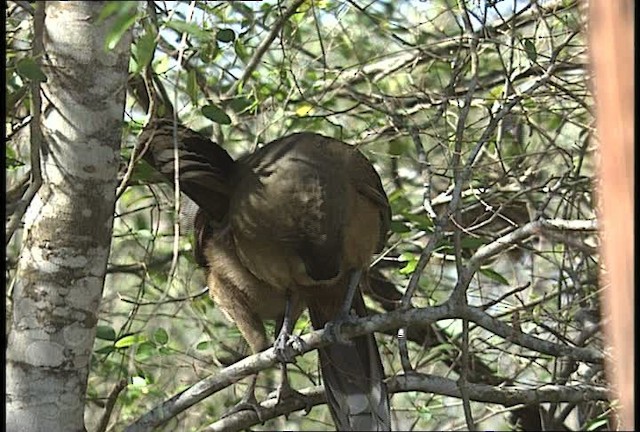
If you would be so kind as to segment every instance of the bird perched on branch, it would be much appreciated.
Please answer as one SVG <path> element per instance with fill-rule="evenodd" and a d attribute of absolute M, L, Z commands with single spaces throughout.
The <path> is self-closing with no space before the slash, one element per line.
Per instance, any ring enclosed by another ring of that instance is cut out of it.
<path fill-rule="evenodd" d="M 196 259 L 207 267 L 209 287 L 214 300 L 236 324 L 255 353 L 268 347 L 263 323 L 264 319 L 278 319 L 282 325 L 275 346 L 285 359 L 291 331 L 304 306 L 308 308 L 313 327 L 319 329 L 330 323 L 343 321 L 353 315 L 366 316 L 364 301 L 358 286 L 361 275 L 367 269 L 373 254 L 380 251 L 385 243 L 390 220 L 390 207 L 379 177 L 370 162 L 354 147 L 340 141 L 314 133 L 297 133 L 274 141 L 235 161 L 220 147 L 190 129 L 177 125 L 180 189 L 200 207 L 196 220 Z M 373 333 L 319 348 L 319 359 L 329 408 L 338 430 L 390 430 L 390 409 L 382 364 Z M 172 181 L 174 174 L 173 124 L 164 120 L 151 123 L 140 136 L 145 158 L 151 165 Z"/>

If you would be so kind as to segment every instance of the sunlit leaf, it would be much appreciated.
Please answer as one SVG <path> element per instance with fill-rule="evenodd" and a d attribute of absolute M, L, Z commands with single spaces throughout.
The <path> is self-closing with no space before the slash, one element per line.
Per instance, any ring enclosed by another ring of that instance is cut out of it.
<path fill-rule="evenodd" d="M 159 60 L 155 62 L 154 63 L 153 69 L 156 74 L 161 75 L 165 73 L 169 70 L 170 66 L 170 60 L 168 56 L 166 55 L 162 55 Z"/>
<path fill-rule="evenodd" d="M 135 387 L 145 387 L 147 384 L 147 382 L 144 377 L 138 376 L 134 376 L 132 377 L 131 378 L 131 385 Z"/>
<path fill-rule="evenodd" d="M 313 108 L 313 106 L 307 103 L 302 103 L 295 111 L 296 115 L 300 117 L 302 117 L 306 116 L 310 113 Z"/>
<path fill-rule="evenodd" d="M 115 342 L 114 346 L 117 348 L 124 348 L 144 342 L 147 340 L 146 336 L 143 334 L 134 334 L 132 335 L 128 335 L 121 338 Z"/>
<path fill-rule="evenodd" d="M 408 263 L 404 267 L 399 270 L 400 274 L 406 275 L 410 274 L 414 272 L 417 266 L 418 260 L 416 254 L 406 252 L 402 253 L 398 259 L 401 262 L 405 261 Z"/>

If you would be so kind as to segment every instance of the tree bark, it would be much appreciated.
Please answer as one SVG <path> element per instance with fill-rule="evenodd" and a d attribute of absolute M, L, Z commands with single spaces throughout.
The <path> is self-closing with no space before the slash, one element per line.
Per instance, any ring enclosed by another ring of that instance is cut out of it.
<path fill-rule="evenodd" d="M 105 2 L 46 2 L 45 8 L 44 33 L 44 55 L 40 60 L 48 81 L 42 85 L 43 105 L 41 120 L 42 142 L 41 154 L 42 184 L 26 213 L 22 248 L 16 276 L 13 313 L 7 347 L 6 427 L 8 431 L 83 431 L 85 399 L 89 367 L 110 246 L 129 54 L 130 32 L 126 32 L 114 50 L 105 51 L 105 39 L 114 21 L 97 19 Z"/>
<path fill-rule="evenodd" d="M 633 210 L 634 190 L 634 32 L 633 14 L 635 5 L 631 0 L 619 0 L 611 2 L 589 1 L 590 15 L 590 47 L 595 80 L 597 127 L 601 142 L 599 175 L 601 180 L 599 196 L 601 202 L 602 236 L 602 249 L 606 272 L 602 274 L 603 284 L 602 294 L 606 339 L 612 349 L 611 360 L 607 362 L 607 372 L 615 390 L 611 396 L 620 400 L 620 430 L 633 430 L 635 421 L 634 382 L 634 248 L 633 244 L 634 218 Z"/>

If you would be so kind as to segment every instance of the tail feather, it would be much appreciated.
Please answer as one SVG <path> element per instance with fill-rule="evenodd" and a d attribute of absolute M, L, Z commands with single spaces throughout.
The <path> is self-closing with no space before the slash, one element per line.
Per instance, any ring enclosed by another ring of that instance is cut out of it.
<path fill-rule="evenodd" d="M 197 132 L 181 125 L 177 125 L 177 133 L 180 181 L 180 189 L 215 221 L 221 220 L 227 215 L 230 190 L 230 180 L 235 164 L 232 158 L 224 149 Z M 171 121 L 164 119 L 160 119 L 147 126 L 138 139 L 142 144 L 143 158 L 156 170 L 165 176 L 170 182 L 174 182 L 174 158 L 173 125 Z"/>
<path fill-rule="evenodd" d="M 390 418 L 389 398 L 384 380 L 384 372 L 374 335 L 368 334 L 354 338 L 347 344 L 336 343 L 319 350 L 319 358 L 328 405 L 337 429 L 343 431 L 369 430 L 374 431 L 389 431 L 391 427 Z M 335 302 L 319 301 L 309 301 L 309 310 L 314 328 L 321 328 L 334 317 L 339 307 Z M 353 305 L 360 317 L 366 315 L 363 298 L 360 292 L 356 292 Z"/>

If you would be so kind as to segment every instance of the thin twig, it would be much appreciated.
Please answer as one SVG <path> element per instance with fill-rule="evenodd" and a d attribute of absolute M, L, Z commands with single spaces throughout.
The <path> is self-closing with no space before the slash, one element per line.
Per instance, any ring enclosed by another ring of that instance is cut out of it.
<path fill-rule="evenodd" d="M 452 160 L 452 166 L 454 174 L 454 191 L 456 186 L 464 181 L 460 167 L 460 161 L 462 153 L 463 136 L 472 101 L 478 81 L 479 63 L 477 49 L 479 41 L 478 33 L 474 32 L 470 19 L 465 0 L 461 0 L 457 3 L 461 9 L 465 32 L 470 35 L 469 48 L 469 54 L 471 58 L 471 84 L 465 97 L 459 118 L 456 126 L 454 154 Z M 465 421 L 469 432 L 477 429 L 473 417 L 468 387 L 469 382 L 468 378 L 470 366 L 469 361 L 469 323 L 468 319 L 462 319 L 461 363 L 460 374 L 457 383 L 460 390 Z M 453 234 L 456 270 L 459 279 L 461 277 L 464 267 L 462 261 L 462 229 L 456 229 Z M 468 306 L 468 299 L 464 290 L 452 293 L 451 299 L 454 303 Z M 460 205 L 454 208 L 449 208 L 448 213 L 452 215 L 454 222 L 461 221 L 461 214 Z"/>
<path fill-rule="evenodd" d="M 108 396 L 107 401 L 104 412 L 96 429 L 97 432 L 102 432 L 106 431 L 112 412 L 116 402 L 119 395 L 127 386 L 127 380 L 123 378 L 116 385 L 112 390 Z"/>
<path fill-rule="evenodd" d="M 179 254 L 180 228 L 180 206 L 181 202 L 180 195 L 180 172 L 179 167 L 180 163 L 178 137 L 177 127 L 178 123 L 177 113 L 178 107 L 178 91 L 180 74 L 178 70 L 174 87 L 173 132 L 174 184 L 174 231 L 173 252 L 171 264 L 166 287 L 164 291 L 163 300 L 167 295 L 176 272 Z M 178 64 L 182 64 L 182 59 L 186 43 L 187 33 L 183 31 L 179 47 L 178 60 Z M 192 1 L 185 22 L 191 22 L 195 9 L 195 1 Z"/>
<path fill-rule="evenodd" d="M 170 298 L 166 300 L 158 301 L 150 301 L 142 302 L 126 298 L 120 295 L 119 298 L 122 302 L 127 303 L 134 304 L 138 306 L 160 305 L 165 304 L 185 301 L 194 299 L 204 295 L 209 291 L 209 287 L 204 287 L 199 291 L 193 294 L 185 296 L 180 297 Z"/>
<path fill-rule="evenodd" d="M 279 20 L 273 24 L 270 31 L 265 38 L 257 48 L 254 54 L 248 63 L 241 77 L 236 81 L 233 84 L 224 95 L 225 99 L 233 96 L 239 86 L 245 82 L 251 75 L 258 65 L 264 55 L 286 22 L 297 10 L 304 2 L 306 0 L 295 0 L 290 5 L 283 13 Z"/>
<path fill-rule="evenodd" d="M 29 124 L 31 145 L 30 151 L 31 171 L 31 183 L 21 200 L 17 203 L 15 211 L 7 225 L 6 230 L 6 243 L 8 245 L 13 235 L 19 226 L 23 216 L 31 202 L 42 185 L 42 177 L 40 161 L 40 150 L 42 146 L 41 112 L 42 106 L 40 81 L 32 80 L 30 84 L 32 99 L 31 110 L 32 108 L 32 120 Z M 32 54 L 34 59 L 37 63 L 41 63 L 42 55 L 44 51 L 43 43 L 44 21 L 45 17 L 44 2 L 38 2 L 36 6 L 34 18 L 34 33 Z"/>

